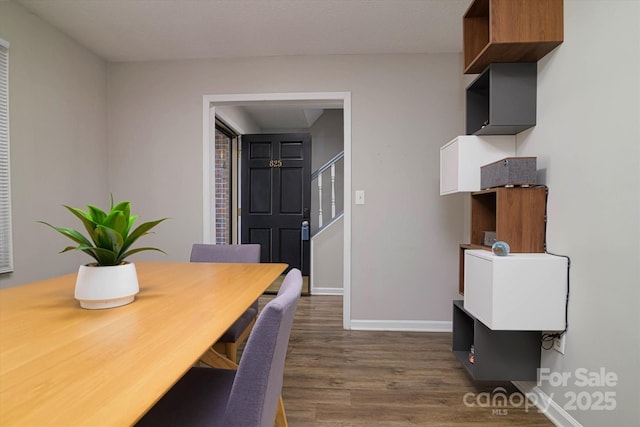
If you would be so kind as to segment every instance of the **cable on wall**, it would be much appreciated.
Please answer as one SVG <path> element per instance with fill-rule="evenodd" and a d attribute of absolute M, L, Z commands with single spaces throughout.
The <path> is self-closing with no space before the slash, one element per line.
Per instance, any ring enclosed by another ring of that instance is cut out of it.
<path fill-rule="evenodd" d="M 568 314 L 570 291 L 570 276 L 571 260 L 569 256 L 554 253 L 547 251 L 547 222 L 548 218 L 547 211 L 549 190 L 546 185 L 542 185 L 545 189 L 545 203 L 544 226 L 544 239 L 543 246 L 546 254 L 558 257 L 562 257 L 567 259 L 567 278 L 566 280 L 567 286 L 565 304 L 565 327 L 563 331 L 551 333 L 542 333 L 541 344 L 543 349 L 550 350 L 553 346 L 554 340 L 563 336 L 568 331 Z"/>

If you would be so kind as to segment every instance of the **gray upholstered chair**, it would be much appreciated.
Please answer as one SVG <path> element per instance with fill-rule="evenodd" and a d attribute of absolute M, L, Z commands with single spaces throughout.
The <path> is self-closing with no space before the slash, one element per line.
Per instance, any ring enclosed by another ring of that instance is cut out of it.
<path fill-rule="evenodd" d="M 247 263 L 260 263 L 260 244 L 226 245 L 203 244 L 193 244 L 190 259 L 191 262 Z M 258 300 L 256 300 L 234 323 L 213 346 L 219 351 L 222 347 L 226 357 L 237 364 L 237 358 L 238 346 L 244 342 L 251 331 L 256 319 L 258 311 Z"/>
<path fill-rule="evenodd" d="M 284 367 L 288 344 L 296 308 L 302 288 L 302 277 L 299 270 L 293 268 L 285 278 L 277 296 L 264 307 L 248 340 L 238 370 L 194 367 L 190 369 L 149 411 L 139 422 L 137 426 L 213 426 L 236 427 L 273 427 L 279 403 L 282 410 L 280 395 L 282 390 Z"/>

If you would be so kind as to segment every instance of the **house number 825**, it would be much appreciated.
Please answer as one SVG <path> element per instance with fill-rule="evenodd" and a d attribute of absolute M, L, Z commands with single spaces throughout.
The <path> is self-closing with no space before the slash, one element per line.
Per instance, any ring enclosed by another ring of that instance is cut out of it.
<path fill-rule="evenodd" d="M 280 160 L 270 160 L 269 162 L 269 166 L 273 168 L 277 168 L 282 167 L 282 161 Z"/>

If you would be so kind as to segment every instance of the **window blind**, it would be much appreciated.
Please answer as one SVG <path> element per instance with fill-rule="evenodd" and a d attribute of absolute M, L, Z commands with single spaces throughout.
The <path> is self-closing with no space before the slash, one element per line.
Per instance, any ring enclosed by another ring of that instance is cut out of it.
<path fill-rule="evenodd" d="M 0 38 L 0 273 L 4 273 L 13 271 L 11 224 L 10 185 L 9 152 L 9 111 L 8 107 L 9 97 L 9 69 L 8 65 L 9 57 L 9 43 Z"/>

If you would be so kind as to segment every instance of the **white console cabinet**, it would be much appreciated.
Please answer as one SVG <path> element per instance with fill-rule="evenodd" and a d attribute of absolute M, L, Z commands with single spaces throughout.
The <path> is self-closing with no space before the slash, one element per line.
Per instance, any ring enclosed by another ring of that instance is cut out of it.
<path fill-rule="evenodd" d="M 487 250 L 465 250 L 464 277 L 465 288 L 463 308 L 492 330 L 543 331 L 563 330 L 565 326 L 565 306 L 567 287 L 567 259 L 543 253 L 518 253 L 505 256 L 497 256 Z"/>
<path fill-rule="evenodd" d="M 512 157 L 516 155 L 516 147 L 515 136 L 511 135 L 477 136 L 466 135 L 455 138 L 440 148 L 440 194 L 444 195 L 459 192 L 471 192 L 480 190 L 480 167 L 507 157 Z"/>

